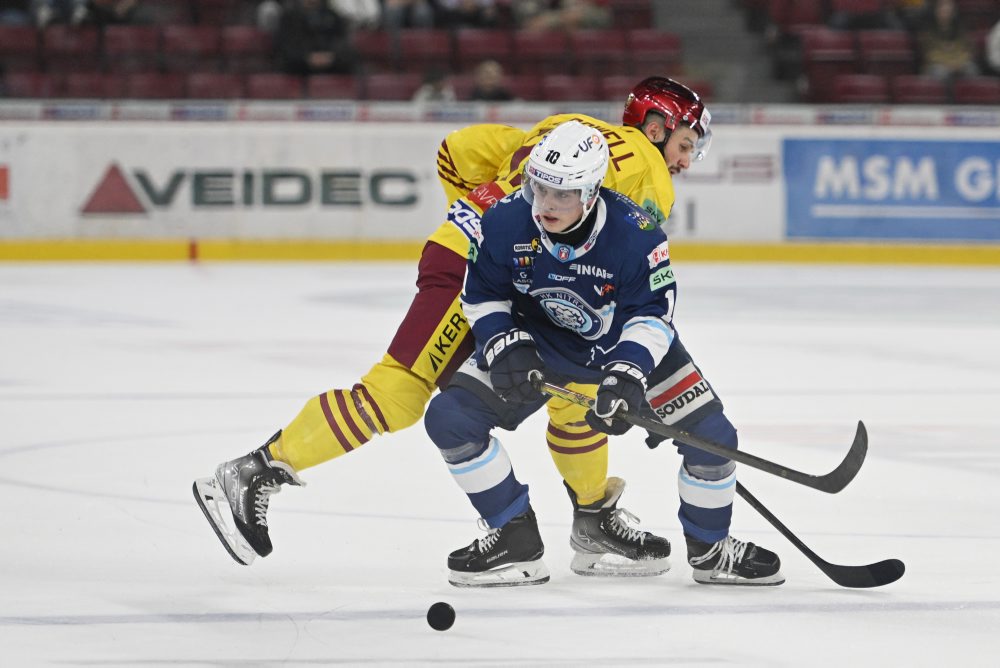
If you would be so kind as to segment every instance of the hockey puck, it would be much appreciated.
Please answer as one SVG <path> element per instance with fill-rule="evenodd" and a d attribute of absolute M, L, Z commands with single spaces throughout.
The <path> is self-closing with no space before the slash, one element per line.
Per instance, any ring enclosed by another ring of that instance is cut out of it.
<path fill-rule="evenodd" d="M 434 630 L 443 631 L 450 629 L 455 621 L 456 615 L 454 608 L 446 602 L 437 602 L 429 607 L 426 617 L 428 623 Z"/>

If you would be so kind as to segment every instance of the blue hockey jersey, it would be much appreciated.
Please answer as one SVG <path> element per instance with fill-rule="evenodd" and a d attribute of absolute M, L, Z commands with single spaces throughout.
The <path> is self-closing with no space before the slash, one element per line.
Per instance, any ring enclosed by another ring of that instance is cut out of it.
<path fill-rule="evenodd" d="M 516 191 L 493 206 L 483 216 L 472 247 L 461 301 L 476 341 L 476 357 L 482 366 L 482 346 L 495 335 L 517 327 L 531 333 L 547 369 L 581 382 L 599 382 L 602 367 L 615 360 L 634 363 L 648 375 L 666 353 L 675 335 L 671 323 L 676 287 L 670 262 L 666 235 L 641 207 L 616 192 L 602 187 L 592 234 L 576 248 L 554 242 L 533 219 L 530 204 Z"/>

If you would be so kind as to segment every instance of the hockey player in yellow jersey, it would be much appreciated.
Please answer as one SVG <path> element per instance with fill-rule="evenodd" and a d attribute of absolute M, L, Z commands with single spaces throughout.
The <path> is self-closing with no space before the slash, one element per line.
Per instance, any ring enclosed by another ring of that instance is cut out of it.
<path fill-rule="evenodd" d="M 652 77 L 641 81 L 627 97 L 621 126 L 574 113 L 548 117 L 528 131 L 501 125 L 476 125 L 448 134 L 438 151 L 438 173 L 449 203 L 446 219 L 428 239 L 419 260 L 417 294 L 384 356 L 352 389 L 332 389 L 311 399 L 295 418 L 264 445 L 246 456 L 220 464 L 213 477 L 195 481 L 194 496 L 229 554 L 242 565 L 272 552 L 266 518 L 269 498 L 282 484 L 301 485 L 300 471 L 358 449 L 376 435 L 403 430 L 419 421 L 436 387 L 446 387 L 454 371 L 472 352 L 472 338 L 459 302 L 470 242 L 478 233 L 479 218 L 485 210 L 519 186 L 524 162 L 540 138 L 565 121 L 577 120 L 602 132 L 608 143 L 610 161 L 604 185 L 629 197 L 662 223 L 669 216 L 674 200 L 672 178 L 705 155 L 711 140 L 710 115 L 697 94 L 671 79 Z M 565 483 L 574 507 L 573 571 L 589 575 L 656 575 L 667 570 L 668 541 L 625 524 L 626 513 L 616 507 L 625 482 L 607 476 L 607 435 L 586 425 L 584 408 L 553 399 L 548 405 L 550 420 L 546 435 L 548 449 Z M 594 395 L 593 386 L 577 386 L 578 390 Z"/>

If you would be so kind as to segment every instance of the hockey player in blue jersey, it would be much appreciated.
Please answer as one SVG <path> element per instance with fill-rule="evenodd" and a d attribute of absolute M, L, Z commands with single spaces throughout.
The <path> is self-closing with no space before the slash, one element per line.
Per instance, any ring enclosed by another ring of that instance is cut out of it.
<path fill-rule="evenodd" d="M 630 425 L 613 417 L 619 409 L 638 411 L 736 449 L 736 430 L 724 415 L 722 403 L 683 347 L 671 322 L 676 288 L 665 233 L 630 199 L 600 186 L 608 168 L 608 147 L 600 132 L 572 120 L 559 126 L 534 147 L 525 166 L 523 186 L 483 214 L 477 242 L 471 249 L 462 300 L 476 343 L 476 351 L 455 375 L 449 387 L 430 402 L 424 425 L 452 474 L 477 511 L 488 535 L 448 555 L 449 581 L 456 586 L 482 587 L 539 584 L 550 579 L 542 558 L 544 550 L 526 485 L 517 480 L 505 448 L 490 432 L 496 427 L 512 430 L 548 400 L 531 382 L 539 373 L 554 383 L 600 383 L 593 408 L 585 417 L 592 427 L 610 434 L 623 434 Z M 777 585 L 784 581 L 776 554 L 729 535 L 735 485 L 735 463 L 676 442 L 684 460 L 679 473 L 680 517 L 695 581 L 708 584 Z M 668 541 L 631 528 L 612 505 L 604 515 L 574 516 L 571 544 L 578 557 L 586 558 L 589 545 L 607 535 L 596 523 L 613 521 L 616 531 L 635 531 L 639 548 L 628 556 L 644 575 L 664 572 L 668 567 Z"/>

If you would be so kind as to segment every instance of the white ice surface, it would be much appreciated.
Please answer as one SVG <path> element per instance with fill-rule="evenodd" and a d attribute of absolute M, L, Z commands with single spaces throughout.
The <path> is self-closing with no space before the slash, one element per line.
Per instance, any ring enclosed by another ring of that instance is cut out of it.
<path fill-rule="evenodd" d="M 575 576 L 569 569 L 570 505 L 543 443 L 544 416 L 536 415 L 516 432 L 501 434 L 520 478 L 530 484 L 553 580 L 542 586 L 495 590 L 457 590 L 446 583 L 445 555 L 479 536 L 474 513 L 420 426 L 376 440 L 348 456 L 303 472 L 308 487 L 286 489 L 272 500 L 270 523 L 276 551 L 248 568 L 229 559 L 191 499 L 191 481 L 257 446 L 291 419 L 310 396 L 332 387 L 349 387 L 384 351 L 413 292 L 414 267 L 400 264 L 0 265 L 0 664 L 7 666 L 535 665 L 996 666 L 1000 638 L 1000 269 L 690 264 L 676 268 L 681 292 L 675 319 L 687 346 L 726 402 L 745 450 L 807 471 L 826 472 L 844 455 L 859 417 L 870 429 L 870 455 L 856 480 L 839 495 L 827 495 L 742 467 L 740 479 L 815 551 L 832 563 L 861 564 L 897 556 L 908 565 L 904 579 L 881 589 L 847 590 L 833 584 L 747 506 L 737 499 L 733 534 L 779 551 L 788 583 L 778 588 L 747 589 L 703 586 L 692 582 L 676 517 L 677 453 L 667 446 L 650 452 L 635 432 L 612 441 L 611 472 L 629 480 L 622 504 L 674 543 L 673 569 L 660 578 L 613 581 Z M 428 605 L 448 600 L 459 614 L 450 632 L 433 632 L 423 620 Z"/>

